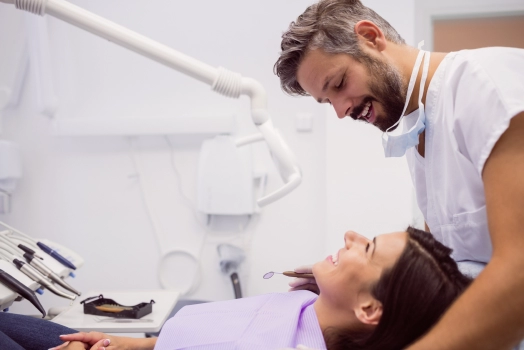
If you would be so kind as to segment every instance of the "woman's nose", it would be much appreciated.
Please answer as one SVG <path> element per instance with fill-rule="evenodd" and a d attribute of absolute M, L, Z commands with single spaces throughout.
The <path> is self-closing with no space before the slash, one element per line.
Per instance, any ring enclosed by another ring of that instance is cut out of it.
<path fill-rule="evenodd" d="M 348 250 L 357 238 L 359 236 L 356 232 L 352 231 L 347 231 L 344 236 L 345 245 Z"/>
<path fill-rule="evenodd" d="M 344 236 L 346 248 L 350 248 L 353 244 L 367 244 L 370 240 L 367 238 L 353 231 L 349 231 L 345 233 L 345 238 Z"/>

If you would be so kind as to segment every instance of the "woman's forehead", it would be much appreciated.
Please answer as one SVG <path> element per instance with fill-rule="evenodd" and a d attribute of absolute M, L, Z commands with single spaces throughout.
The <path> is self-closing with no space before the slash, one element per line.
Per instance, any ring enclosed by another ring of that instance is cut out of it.
<path fill-rule="evenodd" d="M 376 264 L 378 264 L 384 267 L 389 267 L 393 266 L 398 259 L 400 257 L 406 246 L 408 237 L 408 233 L 404 231 L 389 233 L 380 235 L 374 238 L 374 250 L 372 256 L 372 261 Z"/>

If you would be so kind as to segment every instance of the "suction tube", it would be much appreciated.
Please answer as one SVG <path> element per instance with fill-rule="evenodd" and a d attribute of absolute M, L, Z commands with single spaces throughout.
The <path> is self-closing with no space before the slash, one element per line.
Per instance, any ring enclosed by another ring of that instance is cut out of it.
<path fill-rule="evenodd" d="M 27 287 L 19 281 L 6 272 L 0 269 L 0 282 L 10 289 L 29 301 L 42 313 L 42 317 L 46 317 L 46 313 L 43 307 L 32 290 Z"/>

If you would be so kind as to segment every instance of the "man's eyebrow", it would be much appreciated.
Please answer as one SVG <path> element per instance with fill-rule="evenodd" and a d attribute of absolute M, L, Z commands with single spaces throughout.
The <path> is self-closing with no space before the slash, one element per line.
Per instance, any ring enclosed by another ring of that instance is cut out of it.
<path fill-rule="evenodd" d="M 324 84 L 322 88 L 322 92 L 326 92 L 330 81 L 333 79 L 334 75 L 330 75 L 332 76 L 328 76 L 325 80 Z"/>
<path fill-rule="evenodd" d="M 374 244 L 372 253 L 371 258 L 373 258 L 373 255 L 376 249 L 376 237 L 374 237 L 373 240 L 373 244 Z"/>
<path fill-rule="evenodd" d="M 332 76 L 328 76 L 325 80 L 321 91 L 325 93 L 327 90 L 329 84 L 332 79 L 333 79 L 334 75 L 330 75 Z M 317 101 L 318 103 L 322 103 L 322 99 L 320 98 L 318 98 Z"/>

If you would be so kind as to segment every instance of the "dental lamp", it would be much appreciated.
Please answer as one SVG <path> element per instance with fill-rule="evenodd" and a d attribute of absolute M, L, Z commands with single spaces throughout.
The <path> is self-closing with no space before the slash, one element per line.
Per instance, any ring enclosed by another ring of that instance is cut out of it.
<path fill-rule="evenodd" d="M 215 68 L 130 30 L 63 0 L 0 0 L 2 3 L 14 4 L 16 8 L 40 15 L 48 14 L 94 34 L 176 70 L 211 86 L 212 90 L 228 97 L 238 98 L 242 95 L 247 95 L 251 100 L 251 117 L 261 134 L 247 136 L 237 141 L 237 147 L 265 139 L 285 185 L 258 200 L 257 204 L 262 207 L 279 199 L 291 192 L 301 183 L 301 171 L 293 154 L 278 132 L 273 126 L 267 108 L 267 99 L 265 91 L 261 84 L 255 80 L 227 70 L 221 67 Z"/>

